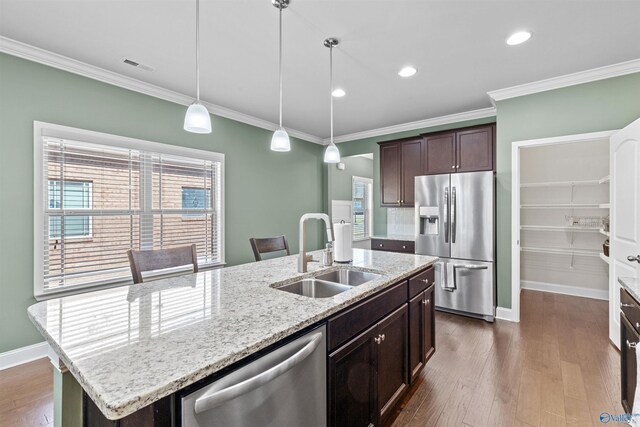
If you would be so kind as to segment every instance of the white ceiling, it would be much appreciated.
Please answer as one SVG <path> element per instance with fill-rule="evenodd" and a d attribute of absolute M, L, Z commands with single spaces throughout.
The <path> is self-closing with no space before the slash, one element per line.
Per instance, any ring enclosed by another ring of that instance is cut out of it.
<path fill-rule="evenodd" d="M 336 136 L 491 106 L 487 91 L 640 58 L 637 28 L 640 1 L 632 0 L 528 0 L 445 0 L 441 1 L 423 0 L 293 0 L 284 13 L 284 126 L 324 138 L 329 135 L 328 49 L 321 44 L 327 36 L 339 37 L 341 44 L 334 51 L 334 84 L 345 89 L 348 95 L 335 101 L 335 132 Z M 0 35 L 191 96 L 195 95 L 194 0 L 0 0 Z M 277 33 L 278 13 L 269 0 L 201 0 L 201 99 L 262 119 L 277 123 Z M 505 38 L 519 28 L 534 32 L 531 41 L 519 46 L 506 46 Z M 411 79 L 402 79 L 395 74 L 405 64 L 413 64 L 419 72 Z M 122 63 L 123 56 L 153 67 L 153 72 L 136 69 Z"/>

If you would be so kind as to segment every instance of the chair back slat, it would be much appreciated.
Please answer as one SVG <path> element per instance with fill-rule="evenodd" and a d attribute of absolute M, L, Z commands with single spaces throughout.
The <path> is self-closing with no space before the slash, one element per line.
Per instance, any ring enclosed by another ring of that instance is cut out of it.
<path fill-rule="evenodd" d="M 142 273 L 152 271 L 188 265 L 193 265 L 193 272 L 198 272 L 197 253 L 195 244 L 191 245 L 157 250 L 144 250 L 140 251 L 130 250 L 127 253 L 132 273 L 134 283 L 143 283 Z"/>
<path fill-rule="evenodd" d="M 285 255 L 289 255 L 289 250 L 286 238 L 284 235 L 282 236 L 263 238 L 249 238 L 250 242 L 256 261 L 262 261 L 262 254 L 264 254 L 279 251 L 284 251 Z"/>

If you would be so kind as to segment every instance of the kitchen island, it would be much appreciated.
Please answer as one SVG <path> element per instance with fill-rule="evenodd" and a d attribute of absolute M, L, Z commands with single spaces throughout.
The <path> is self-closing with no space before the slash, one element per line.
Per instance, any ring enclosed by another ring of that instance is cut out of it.
<path fill-rule="evenodd" d="M 86 394 L 109 420 L 121 419 L 288 337 L 295 333 L 320 322 L 426 269 L 437 260 L 432 257 L 354 249 L 354 261 L 348 266 L 321 267 L 318 263 L 309 263 L 309 273 L 302 274 L 297 272 L 297 255 L 163 279 L 137 285 L 125 286 L 43 301 L 28 308 L 29 316 Z M 328 298 L 311 298 L 275 289 L 294 281 L 339 268 L 346 268 L 380 274 L 378 278 Z"/>

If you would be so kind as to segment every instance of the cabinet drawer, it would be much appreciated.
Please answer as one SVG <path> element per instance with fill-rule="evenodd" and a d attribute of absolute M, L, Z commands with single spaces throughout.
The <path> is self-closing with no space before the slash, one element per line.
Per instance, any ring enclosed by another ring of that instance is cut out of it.
<path fill-rule="evenodd" d="M 328 321 L 328 339 L 329 351 L 331 351 L 372 324 L 376 323 L 386 315 L 405 303 L 407 299 L 407 282 L 403 281 L 378 295 L 336 316 Z"/>
<path fill-rule="evenodd" d="M 398 252 L 415 253 L 415 242 L 413 241 L 396 240 L 382 239 L 377 239 L 373 238 L 371 241 L 371 250 L 377 250 Z"/>
<path fill-rule="evenodd" d="M 430 266 L 427 270 L 409 279 L 408 292 L 409 292 L 408 297 L 410 299 L 426 289 L 434 283 L 435 276 L 434 275 L 434 268 Z"/>
<path fill-rule="evenodd" d="M 620 300 L 621 310 L 631 325 L 635 328 L 636 332 L 640 332 L 640 305 L 630 296 L 626 290 L 622 289 L 620 291 Z"/>

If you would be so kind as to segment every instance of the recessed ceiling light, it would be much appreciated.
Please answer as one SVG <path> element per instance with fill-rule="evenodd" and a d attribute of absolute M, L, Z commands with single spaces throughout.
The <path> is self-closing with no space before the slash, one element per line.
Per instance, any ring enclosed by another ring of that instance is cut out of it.
<path fill-rule="evenodd" d="M 531 38 L 531 33 L 527 31 L 520 31 L 513 34 L 507 39 L 506 43 L 509 45 L 518 45 L 525 42 Z"/>
<path fill-rule="evenodd" d="M 399 76 L 404 77 L 410 77 L 416 74 L 417 70 L 413 67 L 409 66 L 405 66 L 407 67 L 402 68 L 398 73 Z"/>
<path fill-rule="evenodd" d="M 332 90 L 332 96 L 335 97 L 342 97 L 346 95 L 346 93 L 343 89 L 339 88 Z"/>

